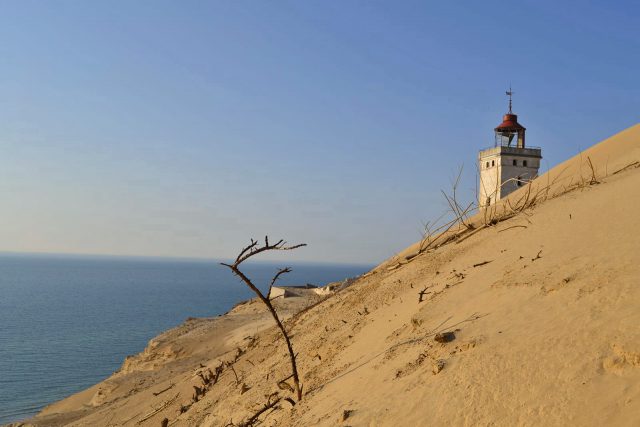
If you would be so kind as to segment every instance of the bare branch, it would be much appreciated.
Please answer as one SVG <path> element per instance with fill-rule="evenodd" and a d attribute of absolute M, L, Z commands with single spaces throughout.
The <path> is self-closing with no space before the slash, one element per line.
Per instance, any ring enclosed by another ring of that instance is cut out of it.
<path fill-rule="evenodd" d="M 244 248 L 242 250 L 236 259 L 234 263 L 236 267 L 248 259 L 258 254 L 266 251 L 277 250 L 283 250 L 281 251 L 291 250 L 306 246 L 306 244 L 299 244 L 291 246 L 286 246 L 286 242 L 284 240 L 280 240 L 274 244 L 269 244 L 268 237 L 265 237 L 265 246 L 259 246 L 257 241 L 251 239 L 251 244 Z"/>
<path fill-rule="evenodd" d="M 418 302 L 419 303 L 424 301 L 425 294 L 429 293 L 431 292 L 427 292 L 427 289 L 432 286 L 428 286 L 430 287 L 425 286 L 423 290 L 422 290 L 418 293 L 419 297 Z"/>
<path fill-rule="evenodd" d="M 269 293 L 265 296 L 258 288 L 239 268 L 240 264 L 253 256 L 266 251 L 279 250 L 291 250 L 305 246 L 306 244 L 299 244 L 291 246 L 287 246 L 283 239 L 274 244 L 270 244 L 267 236 L 265 236 L 264 246 L 259 246 L 257 241 L 251 240 L 251 244 L 243 248 L 233 264 L 220 263 L 227 267 L 247 285 L 257 296 L 268 309 L 272 316 L 286 343 L 291 364 L 293 381 L 298 401 L 302 400 L 302 390 L 297 369 L 296 358 L 289 336 L 285 328 L 269 298 L 270 292 L 273 286 L 281 275 L 290 272 L 291 268 L 280 269 L 273 278 L 269 287 Z"/>
<path fill-rule="evenodd" d="M 282 274 L 290 273 L 292 271 L 291 268 L 287 267 L 286 268 L 280 269 L 273 278 L 270 284 L 269 289 L 267 293 L 267 297 L 270 298 L 272 288 L 276 282 Z"/>
<path fill-rule="evenodd" d="M 240 260 L 244 255 L 247 251 L 251 251 L 258 243 L 252 239 L 251 240 L 251 244 L 246 247 L 242 249 L 235 262 L 239 264 Z"/>
<path fill-rule="evenodd" d="M 467 214 L 471 209 L 473 207 L 473 203 L 470 203 L 468 207 L 464 210 L 458 202 L 457 197 L 457 190 L 463 170 L 463 166 L 461 166 L 455 179 L 452 184 L 452 193 L 449 197 L 445 192 L 441 190 L 442 193 L 446 200 L 449 205 L 451 211 L 456 218 L 457 223 L 458 222 L 468 229 L 473 228 L 472 224 L 468 220 Z"/>
<path fill-rule="evenodd" d="M 261 415 L 267 411 L 271 409 L 279 409 L 279 403 L 282 399 L 281 397 L 277 397 L 277 392 L 267 397 L 267 402 L 249 418 L 245 421 L 238 424 L 238 427 L 250 427 L 255 425 Z"/>
<path fill-rule="evenodd" d="M 592 174 L 591 179 L 589 183 L 591 185 L 599 184 L 601 182 L 596 178 L 596 174 L 595 169 L 591 160 L 590 157 L 587 157 L 589 166 L 590 166 L 591 172 Z"/>

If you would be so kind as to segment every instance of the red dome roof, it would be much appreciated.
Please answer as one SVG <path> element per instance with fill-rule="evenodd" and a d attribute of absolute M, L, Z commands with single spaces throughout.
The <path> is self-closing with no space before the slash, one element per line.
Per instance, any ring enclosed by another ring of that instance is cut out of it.
<path fill-rule="evenodd" d="M 525 128 L 517 122 L 517 114 L 507 114 L 503 116 L 503 122 L 494 129 L 496 131 L 512 131 L 525 130 Z"/>

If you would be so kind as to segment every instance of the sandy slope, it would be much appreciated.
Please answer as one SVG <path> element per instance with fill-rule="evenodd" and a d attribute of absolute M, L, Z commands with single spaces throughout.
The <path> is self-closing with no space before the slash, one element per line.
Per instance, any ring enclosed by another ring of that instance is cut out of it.
<path fill-rule="evenodd" d="M 293 407 L 286 402 L 260 418 L 262 425 L 296 426 L 553 425 L 640 425 L 640 167 L 640 125 L 636 125 L 558 166 L 536 181 L 536 195 L 544 191 L 546 200 L 509 219 L 449 243 L 405 261 L 405 256 L 416 252 L 415 246 L 383 264 L 348 288 L 289 319 L 305 391 L 304 400 Z M 159 425 L 165 416 L 172 426 L 222 426 L 243 421 L 261 407 L 270 393 L 291 396 L 276 383 L 289 375 L 285 347 L 258 304 L 252 303 L 221 319 L 192 321 L 160 337 L 142 354 L 124 363 L 122 372 L 85 392 L 53 405 L 29 422 L 38 425 Z M 196 373 L 219 366 L 221 360 L 234 361 L 234 372 L 225 366 L 215 385 L 208 386 L 204 395 L 192 404 L 193 386 L 202 387 L 203 381 Z M 456 339 L 445 344 L 434 341 L 435 332 L 453 331 Z M 592 175 L 588 160 L 592 161 L 599 184 L 588 185 Z M 425 290 L 425 301 L 418 303 L 418 291 Z M 473 218 L 477 229 L 484 216 Z M 511 199 L 522 197 L 523 189 Z"/>

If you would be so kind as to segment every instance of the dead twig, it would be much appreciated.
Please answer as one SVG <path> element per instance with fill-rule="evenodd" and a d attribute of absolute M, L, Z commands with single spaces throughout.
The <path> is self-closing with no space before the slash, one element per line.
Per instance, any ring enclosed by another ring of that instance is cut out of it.
<path fill-rule="evenodd" d="M 459 169 L 458 174 L 452 186 L 452 194 L 449 198 L 445 193 L 445 197 L 452 208 L 453 212 L 459 219 L 461 224 L 467 228 L 472 230 L 473 226 L 468 220 L 467 213 L 474 203 L 470 203 L 466 209 L 462 209 L 461 205 L 457 202 L 457 190 L 463 170 L 463 165 Z"/>
<path fill-rule="evenodd" d="M 485 265 L 493 261 L 491 260 L 487 261 L 484 261 L 473 265 L 474 268 L 477 267 Z"/>
<path fill-rule="evenodd" d="M 431 292 L 427 292 L 428 287 L 425 287 L 424 289 L 419 292 L 419 299 L 418 303 L 419 303 L 423 302 L 425 294 L 429 293 Z"/>
<path fill-rule="evenodd" d="M 155 396 L 157 396 L 169 390 L 174 387 L 175 384 L 173 383 L 171 383 L 168 387 L 157 392 L 155 392 L 151 393 Z"/>
<path fill-rule="evenodd" d="M 152 411 L 145 415 L 141 419 L 136 422 L 136 424 L 140 424 L 154 416 L 166 408 L 170 405 L 177 399 L 180 394 L 181 393 L 177 393 L 174 397 L 168 400 L 158 407 L 156 408 Z"/>
<path fill-rule="evenodd" d="M 234 374 L 236 382 L 236 385 L 239 385 L 240 383 L 238 376 L 235 370 L 233 365 L 230 365 L 230 367 L 232 371 Z"/>
<path fill-rule="evenodd" d="M 501 230 L 498 230 L 498 232 L 502 232 L 510 229 L 517 228 L 527 228 L 527 226 L 525 225 L 512 225 L 514 226 L 507 227 Z"/>
<path fill-rule="evenodd" d="M 276 409 L 280 408 L 279 403 L 282 399 L 281 397 L 277 397 L 277 393 L 273 393 L 267 397 L 267 403 L 266 403 L 250 417 L 236 426 L 241 427 L 250 427 L 254 426 L 260 416 L 264 413 L 272 409 Z"/>
<path fill-rule="evenodd" d="M 274 285 L 281 275 L 284 274 L 288 273 L 292 271 L 291 268 L 287 267 L 286 268 L 280 269 L 273 278 L 270 284 L 269 289 L 266 296 L 270 298 L 271 292 Z"/>
<path fill-rule="evenodd" d="M 640 167 L 640 161 L 635 161 L 627 165 L 620 169 L 619 169 L 612 173 L 612 175 L 614 175 L 624 171 L 630 168 L 636 167 L 634 168 Z"/>
<path fill-rule="evenodd" d="M 290 360 L 294 385 L 298 401 L 302 400 L 302 390 L 297 369 L 296 358 L 288 333 L 285 328 L 270 300 L 268 294 L 265 296 L 256 286 L 240 269 L 240 264 L 253 256 L 266 251 L 281 250 L 291 250 L 305 246 L 307 244 L 299 244 L 291 246 L 287 246 L 283 239 L 274 244 L 270 244 L 267 236 L 265 236 L 264 245 L 260 246 L 257 241 L 251 239 L 251 243 L 247 247 L 243 248 L 233 264 L 220 263 L 227 267 L 249 287 L 267 307 L 271 314 L 286 343 Z M 271 281 L 270 289 L 282 274 L 290 272 L 290 268 L 285 268 L 278 271 Z"/>
<path fill-rule="evenodd" d="M 465 207 L 458 202 L 457 190 L 461 177 L 463 167 L 461 166 L 456 177 L 452 183 L 452 190 L 450 195 L 443 191 L 441 191 L 449 207 L 449 211 L 446 212 L 433 222 L 428 221 L 424 223 L 422 235 L 417 253 L 409 258 L 405 258 L 407 261 L 424 252 L 431 248 L 437 247 L 445 244 L 459 236 L 458 234 L 452 236 L 449 232 L 457 225 L 461 225 L 466 230 L 470 230 L 475 228 L 467 216 L 476 209 L 475 203 L 471 203 Z M 441 220 L 449 212 L 453 213 L 454 218 L 442 225 L 436 226 Z M 444 241 L 440 242 L 436 246 L 436 241 L 444 237 Z M 395 269 L 401 265 L 395 265 L 387 269 Z"/>
<path fill-rule="evenodd" d="M 591 178 L 589 182 L 589 185 L 593 185 L 600 184 L 600 181 L 596 178 L 596 174 L 595 169 L 591 160 L 590 157 L 587 157 L 589 166 L 590 166 L 591 172 Z"/>
<path fill-rule="evenodd" d="M 479 227 L 463 236 L 457 240 L 456 239 L 456 244 L 458 244 L 471 237 L 474 235 L 487 227 L 485 224 L 484 224 Z"/>
<path fill-rule="evenodd" d="M 139 412 L 134 415 L 128 418 L 121 422 L 122 424 L 120 425 L 123 425 L 127 423 L 135 418 L 141 414 L 140 412 Z"/>

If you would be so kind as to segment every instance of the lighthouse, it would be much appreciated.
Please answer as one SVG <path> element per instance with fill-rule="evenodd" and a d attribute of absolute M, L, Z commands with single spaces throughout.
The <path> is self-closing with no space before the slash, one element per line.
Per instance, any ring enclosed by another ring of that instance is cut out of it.
<path fill-rule="evenodd" d="M 495 134 L 495 141 L 493 146 L 480 151 L 478 157 L 478 167 L 480 178 L 478 197 L 478 206 L 483 208 L 491 205 L 527 183 L 537 176 L 542 157 L 540 147 L 533 147 L 525 145 L 525 136 L 526 128 L 518 122 L 518 116 L 512 112 L 512 93 L 511 89 L 505 93 L 509 98 L 509 108 L 502 121 L 494 130 Z"/>

